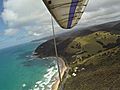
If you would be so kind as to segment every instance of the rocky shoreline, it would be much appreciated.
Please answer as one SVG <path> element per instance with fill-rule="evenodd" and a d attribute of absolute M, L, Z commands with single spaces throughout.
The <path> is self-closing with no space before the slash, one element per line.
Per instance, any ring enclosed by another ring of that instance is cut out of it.
<path fill-rule="evenodd" d="M 61 74 L 61 78 L 63 78 L 64 75 L 66 70 L 67 70 L 67 68 L 63 59 L 61 58 L 59 58 L 59 63 L 61 64 L 60 68 L 61 66 L 61 71 L 60 69 Z M 57 77 L 55 82 L 52 87 L 52 90 L 58 90 L 58 88 L 60 84 L 60 82 L 59 77 Z"/>

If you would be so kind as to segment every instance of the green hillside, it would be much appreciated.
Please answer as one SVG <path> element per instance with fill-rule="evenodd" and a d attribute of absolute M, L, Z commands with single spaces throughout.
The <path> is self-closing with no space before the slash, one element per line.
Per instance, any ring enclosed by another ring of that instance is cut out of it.
<path fill-rule="evenodd" d="M 97 32 L 95 32 L 91 34 L 84 36 L 76 37 L 68 46 L 65 51 L 66 53 L 71 55 L 72 57 L 68 59 L 71 59 L 72 60 L 71 65 L 75 64 L 78 65 L 76 64 L 81 64 L 85 62 L 86 60 L 86 58 L 88 58 L 94 55 L 104 51 L 111 48 L 115 47 L 119 43 L 118 40 L 120 37 L 120 35 L 118 34 L 113 34 L 109 32 L 101 31 Z"/>
<path fill-rule="evenodd" d="M 69 72 L 69 77 L 64 84 L 64 90 L 120 90 L 120 84 L 119 86 L 120 80 L 120 35 L 118 34 L 113 34 L 109 32 L 101 31 L 100 31 L 81 37 L 77 37 L 70 43 L 66 49 L 66 52 L 72 55 L 70 59 L 73 60 L 70 62 L 70 66 L 71 68 Z M 73 73 L 77 75 L 73 77 Z"/>
<path fill-rule="evenodd" d="M 119 85 L 120 81 L 120 47 L 117 47 L 110 49 L 106 51 L 102 52 L 91 57 L 86 59 L 84 63 L 80 65 L 80 64 L 75 67 L 79 67 L 78 68 L 76 72 L 74 68 L 71 69 L 69 73 L 70 77 L 69 77 L 64 85 L 64 90 L 120 90 L 120 83 Z M 77 76 L 72 76 L 72 73 L 76 73 Z M 84 70 L 81 69 L 84 68 Z"/>

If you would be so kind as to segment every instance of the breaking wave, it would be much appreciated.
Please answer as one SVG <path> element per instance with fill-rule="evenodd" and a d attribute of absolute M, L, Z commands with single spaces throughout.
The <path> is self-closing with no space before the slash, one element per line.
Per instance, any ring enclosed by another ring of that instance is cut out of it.
<path fill-rule="evenodd" d="M 57 65 L 55 61 L 56 60 L 54 60 L 46 71 L 46 73 L 44 75 L 42 80 L 36 82 L 33 89 L 30 90 L 51 90 L 52 86 L 55 82 L 57 77 L 58 77 L 58 71 L 57 73 L 58 69 L 57 71 Z"/>

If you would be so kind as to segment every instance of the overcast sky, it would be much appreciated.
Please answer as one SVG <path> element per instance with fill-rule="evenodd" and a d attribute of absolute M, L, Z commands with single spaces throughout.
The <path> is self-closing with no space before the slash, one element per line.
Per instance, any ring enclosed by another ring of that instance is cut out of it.
<path fill-rule="evenodd" d="M 8 43 L 13 43 L 11 45 L 17 44 L 32 40 L 44 37 L 52 34 L 51 28 L 50 15 L 48 11 L 42 1 L 43 0 L 4 0 L 0 0 L 0 39 L 0 46 L 1 48 L 7 46 L 8 46 L 7 42 Z M 79 22 L 79 24 L 74 28 L 79 27 L 84 27 L 101 23 L 103 23 L 111 21 L 120 20 L 120 0 L 89 0 L 89 2 L 84 14 L 83 14 L 82 18 Z M 55 23 L 55 24 L 56 29 L 54 30 L 58 33 L 66 31 L 62 29 Z"/>

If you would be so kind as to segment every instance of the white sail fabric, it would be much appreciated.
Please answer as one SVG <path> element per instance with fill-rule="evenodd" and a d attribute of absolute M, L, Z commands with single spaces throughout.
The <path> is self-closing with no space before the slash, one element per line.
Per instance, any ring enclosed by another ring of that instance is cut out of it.
<path fill-rule="evenodd" d="M 52 15 L 61 27 L 65 29 L 69 29 L 73 27 L 77 24 L 83 13 L 88 2 L 88 0 L 43 0 L 43 1 Z"/>

